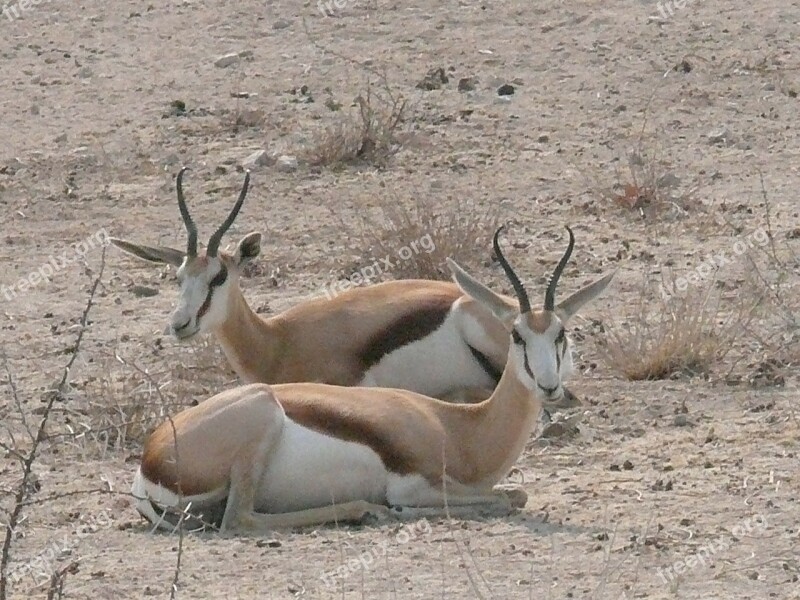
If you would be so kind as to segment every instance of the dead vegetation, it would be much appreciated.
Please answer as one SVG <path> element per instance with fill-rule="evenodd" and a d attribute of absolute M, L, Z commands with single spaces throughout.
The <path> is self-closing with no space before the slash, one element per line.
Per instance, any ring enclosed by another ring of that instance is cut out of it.
<path fill-rule="evenodd" d="M 721 305 L 721 297 L 717 290 L 716 279 L 712 277 L 701 284 L 692 287 L 682 296 L 657 293 L 651 279 L 645 279 L 641 288 L 636 312 L 620 322 L 611 324 L 602 347 L 609 365 L 629 380 L 657 380 L 708 375 L 716 364 L 721 362 L 739 339 L 749 328 L 761 299 L 745 295 L 737 296 L 734 308 L 725 311 Z"/>
<path fill-rule="evenodd" d="M 176 353 L 152 368 L 146 368 L 116 353 L 107 359 L 101 376 L 92 378 L 86 385 L 87 406 L 80 433 L 77 437 L 87 442 L 103 456 L 108 452 L 120 451 L 141 446 L 149 432 L 167 418 L 206 398 L 227 385 L 232 378 L 226 367 L 226 361 L 214 339 L 207 338 L 196 344 L 176 348 Z"/>
<path fill-rule="evenodd" d="M 0 440 L 0 448 L 19 468 L 20 476 L 14 487 L 2 490 L 2 497 L 12 500 L 10 504 L 5 501 L 0 506 L 0 512 L 5 529 L 0 556 L 0 600 L 6 600 L 10 588 L 9 583 L 15 584 L 30 570 L 30 564 L 23 565 L 12 573 L 9 568 L 12 560 L 12 548 L 16 539 L 23 535 L 19 529 L 25 520 L 24 508 L 41 500 L 31 500 L 31 496 L 40 490 L 41 486 L 33 469 L 45 447 L 58 442 L 59 437 L 51 434 L 48 426 L 56 403 L 65 401 L 72 391 L 71 371 L 81 349 L 81 345 L 88 327 L 88 318 L 95 301 L 95 295 L 102 279 L 105 266 L 105 250 L 104 246 L 98 273 L 91 286 L 88 299 L 80 320 L 80 325 L 74 345 L 60 381 L 45 395 L 44 406 L 34 413 L 42 416 L 35 426 L 27 414 L 6 355 L 2 354 L 7 385 L 24 433 L 19 437 L 14 433 L 10 424 L 6 422 L 4 434 Z M 72 563 L 61 569 L 55 569 L 49 574 L 47 598 L 61 598 L 67 573 L 74 572 Z M 61 497 L 57 494 L 46 497 L 45 501 Z"/>
<path fill-rule="evenodd" d="M 426 279 L 449 280 L 451 276 L 445 260 L 450 257 L 466 267 L 474 267 L 485 263 L 489 257 L 492 236 L 501 222 L 499 211 L 494 204 L 484 208 L 476 208 L 459 198 L 443 203 L 422 195 L 409 199 L 402 199 L 388 193 L 380 196 L 375 211 L 358 212 L 357 234 L 350 238 L 349 252 L 360 258 L 345 272 L 348 277 L 354 272 L 366 272 L 368 265 L 391 266 L 390 279 Z"/>
<path fill-rule="evenodd" d="M 356 96 L 353 108 L 313 138 L 310 145 L 304 150 L 302 157 L 307 164 L 314 167 L 340 167 L 348 165 L 368 165 L 380 168 L 385 167 L 393 156 L 403 148 L 402 126 L 406 115 L 407 101 L 401 96 L 394 96 L 388 89 L 377 93 L 372 85 L 367 84 L 365 92 Z"/>
<path fill-rule="evenodd" d="M 651 220 L 658 218 L 681 219 L 703 207 L 695 197 L 697 187 L 685 183 L 671 171 L 669 163 L 663 158 L 657 148 L 646 146 L 641 140 L 626 154 L 624 167 L 615 169 L 615 179 L 612 185 L 601 189 L 601 195 L 606 202 L 627 211 L 636 212 L 642 219 Z"/>

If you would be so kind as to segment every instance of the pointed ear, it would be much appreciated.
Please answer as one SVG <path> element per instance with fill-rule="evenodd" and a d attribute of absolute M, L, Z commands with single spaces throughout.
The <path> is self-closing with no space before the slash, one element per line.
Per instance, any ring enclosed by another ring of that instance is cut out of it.
<path fill-rule="evenodd" d="M 233 256 L 234 261 L 237 266 L 241 266 L 256 257 L 260 254 L 262 234 L 259 232 L 253 232 L 244 236 L 240 241 Z"/>
<path fill-rule="evenodd" d="M 600 296 L 611 281 L 616 273 L 616 271 L 612 271 L 594 282 L 577 291 L 557 305 L 556 312 L 562 321 L 566 322 L 571 318 L 587 303 Z"/>
<path fill-rule="evenodd" d="M 447 257 L 447 264 L 454 276 L 455 281 L 464 293 L 468 295 L 491 311 L 494 316 L 502 322 L 507 329 L 510 329 L 511 325 L 519 314 L 518 308 L 507 303 L 504 298 L 476 280 L 451 259 Z"/>
<path fill-rule="evenodd" d="M 167 247 L 155 247 L 137 244 L 128 241 L 115 238 L 108 238 L 111 243 L 127 253 L 150 262 L 169 264 L 178 267 L 182 264 L 185 256 L 184 252 L 179 250 Z"/>

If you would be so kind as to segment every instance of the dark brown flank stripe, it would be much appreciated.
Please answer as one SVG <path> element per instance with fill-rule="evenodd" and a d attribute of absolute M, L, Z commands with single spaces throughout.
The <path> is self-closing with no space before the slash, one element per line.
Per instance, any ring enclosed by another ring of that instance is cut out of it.
<path fill-rule="evenodd" d="M 430 301 L 427 305 L 417 309 L 399 318 L 382 331 L 378 332 L 366 345 L 359 355 L 364 371 L 378 363 L 385 356 L 404 346 L 426 337 L 441 326 L 451 308 L 453 300 L 451 297 L 443 296 Z"/>
<path fill-rule="evenodd" d="M 329 407 L 309 404 L 292 404 L 284 407 L 286 416 L 297 424 L 320 433 L 346 441 L 358 443 L 368 447 L 378 454 L 386 469 L 393 473 L 404 475 L 415 472 L 415 456 L 406 449 L 399 446 L 390 437 L 375 429 L 368 419 L 356 413 L 345 414 L 338 410 L 333 410 Z"/>

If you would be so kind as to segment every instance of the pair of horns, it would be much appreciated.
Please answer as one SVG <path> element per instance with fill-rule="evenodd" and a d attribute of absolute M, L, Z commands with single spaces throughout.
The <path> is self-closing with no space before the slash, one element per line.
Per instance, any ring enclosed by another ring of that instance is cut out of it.
<path fill-rule="evenodd" d="M 184 166 L 177 175 L 177 194 L 179 209 L 188 234 L 187 256 L 192 257 L 197 256 L 197 246 L 198 230 L 188 210 L 183 193 L 182 184 L 184 174 L 189 168 Z M 223 236 L 231 226 L 238 214 L 241 208 L 249 187 L 250 177 L 250 172 L 246 171 L 245 180 L 240 194 L 236 203 L 223 223 L 212 235 L 207 246 L 207 255 L 213 257 L 217 255 L 219 245 Z"/>
<path fill-rule="evenodd" d="M 499 235 L 503 230 L 505 226 L 500 226 L 495 233 L 493 239 L 493 244 L 494 250 L 507 276 L 511 282 L 519 301 L 519 309 L 521 314 L 529 312 L 531 308 L 530 302 L 526 291 L 519 278 L 501 251 L 499 244 Z M 544 310 L 549 311 L 555 311 L 555 294 L 557 285 L 565 267 L 571 256 L 574 245 L 574 234 L 568 225 L 566 228 L 569 234 L 569 244 L 564 254 L 555 269 L 551 278 L 545 294 Z"/>

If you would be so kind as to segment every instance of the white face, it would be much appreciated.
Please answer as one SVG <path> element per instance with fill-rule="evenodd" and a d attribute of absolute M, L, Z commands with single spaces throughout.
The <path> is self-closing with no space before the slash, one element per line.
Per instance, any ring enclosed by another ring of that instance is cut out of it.
<path fill-rule="evenodd" d="M 546 402 L 556 402 L 564 397 L 563 383 L 572 375 L 573 367 L 571 347 L 562 321 L 552 312 L 536 312 L 518 316 L 514 322 L 512 332 L 513 350 L 516 354 L 519 380 L 529 389 Z"/>
<path fill-rule="evenodd" d="M 177 271 L 177 277 L 180 284 L 180 295 L 177 306 L 171 316 L 171 330 L 177 339 L 186 340 L 201 332 L 207 332 L 222 324 L 227 317 L 230 282 L 236 276 L 235 272 L 218 257 L 199 256 L 191 259 L 186 259 Z"/>

